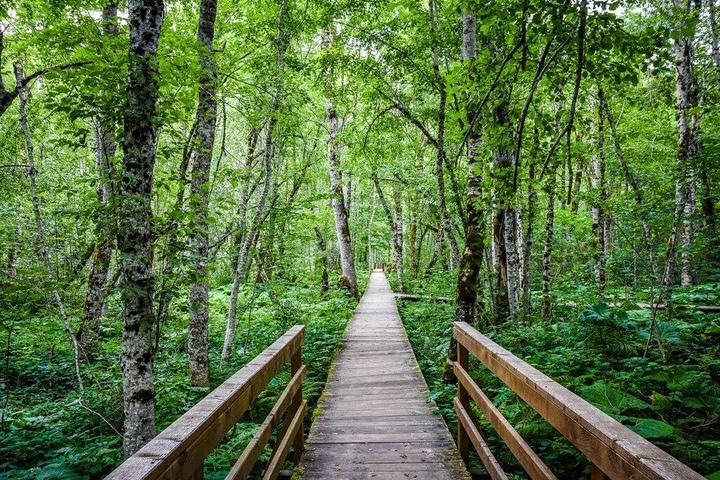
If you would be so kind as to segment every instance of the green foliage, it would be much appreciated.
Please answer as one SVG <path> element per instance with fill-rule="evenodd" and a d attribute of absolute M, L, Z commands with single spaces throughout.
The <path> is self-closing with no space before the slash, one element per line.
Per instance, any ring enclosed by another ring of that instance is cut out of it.
<path fill-rule="evenodd" d="M 718 381 L 718 348 L 715 315 L 693 314 L 659 322 L 662 341 L 671 355 L 666 361 L 654 347 L 644 356 L 644 349 L 650 325 L 649 311 L 614 309 L 604 302 L 579 309 L 579 315 L 570 310 L 557 314 L 552 322 L 536 320 L 530 325 L 508 322 L 483 332 L 495 341 L 614 418 L 700 472 L 708 475 L 720 469 L 720 450 L 714 425 L 720 411 L 720 385 Z M 560 478 L 580 478 L 589 472 L 589 466 L 580 453 L 478 361 L 471 361 L 471 373 L 509 421 Z M 454 387 L 443 384 L 443 370 L 455 313 L 450 305 L 422 302 L 401 303 L 401 314 L 414 350 L 438 407 L 451 429 L 455 429 L 456 421 L 451 401 L 455 394 Z M 480 411 L 476 410 L 492 450 L 513 473 L 521 475 L 522 470 Z M 426 289 L 447 295 L 451 288 L 449 278 L 438 278 L 423 284 Z M 688 293 L 684 291 L 677 295 L 678 299 L 688 299 Z M 704 286 L 692 290 L 703 291 L 714 287 Z"/>
<path fill-rule="evenodd" d="M 121 379 L 118 365 L 119 343 L 119 313 L 114 302 L 106 322 L 100 349 L 104 352 L 98 360 L 82 368 L 87 390 L 79 403 L 72 366 L 72 355 L 63 339 L 61 326 L 49 329 L 46 318 L 27 319 L 27 331 L 13 336 L 13 355 L 3 379 L 11 379 L 14 385 L 4 417 L 0 439 L 0 479 L 100 479 L 121 462 L 122 456 L 122 439 L 116 432 L 122 429 Z M 309 369 L 304 386 L 304 394 L 312 411 L 321 393 L 336 348 L 355 303 L 339 290 L 333 290 L 326 300 L 318 298 L 317 288 L 302 284 L 271 283 L 244 289 L 239 306 L 242 315 L 238 320 L 242 331 L 236 342 L 237 354 L 228 365 L 220 365 L 219 355 L 230 286 L 219 286 L 211 291 L 211 382 L 216 386 L 263 350 L 294 323 L 305 324 L 307 332 L 302 359 Z M 164 332 L 156 367 L 156 423 L 159 430 L 166 427 L 206 395 L 210 389 L 189 387 L 187 379 L 187 362 L 185 354 L 186 332 L 184 308 L 178 303 Z M 268 412 L 290 378 L 285 370 L 271 381 L 267 389 L 206 462 L 207 477 L 225 475 Z"/>

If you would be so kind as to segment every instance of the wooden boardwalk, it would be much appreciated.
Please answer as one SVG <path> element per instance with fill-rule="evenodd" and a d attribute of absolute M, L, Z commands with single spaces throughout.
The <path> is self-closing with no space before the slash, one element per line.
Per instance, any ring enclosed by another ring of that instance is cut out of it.
<path fill-rule="evenodd" d="M 305 480 L 320 479 L 348 480 L 363 479 L 423 479 L 444 480 L 469 478 L 442 417 L 431 412 L 435 405 L 428 401 L 428 389 L 408 341 L 397 310 L 393 293 L 383 272 L 377 269 L 371 275 L 368 287 L 349 325 L 312 425 L 300 471 Z"/>

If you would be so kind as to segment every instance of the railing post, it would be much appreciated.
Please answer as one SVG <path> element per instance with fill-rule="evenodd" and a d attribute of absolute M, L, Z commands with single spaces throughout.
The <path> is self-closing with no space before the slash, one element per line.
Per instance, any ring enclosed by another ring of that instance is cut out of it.
<path fill-rule="evenodd" d="M 293 460 L 296 466 L 300 463 L 304 447 L 304 428 L 301 426 L 293 442 Z M 302 344 L 301 344 L 291 358 L 291 375 L 295 375 L 302 367 Z M 293 413 L 288 416 L 289 418 L 302 407 L 303 397 L 303 389 L 301 385 L 294 397 L 289 411 Z"/>
<path fill-rule="evenodd" d="M 457 448 L 466 466 L 469 462 L 469 453 L 470 439 L 461 422 L 458 422 L 457 435 Z M 461 342 L 457 342 L 457 362 L 465 371 L 469 371 L 469 363 L 468 350 L 463 346 Z M 467 391 L 461 382 L 457 382 L 457 398 L 465 410 L 470 414 L 471 410 L 469 400 L 469 396 Z M 453 330 L 453 338 L 455 338 L 455 333 Z"/>

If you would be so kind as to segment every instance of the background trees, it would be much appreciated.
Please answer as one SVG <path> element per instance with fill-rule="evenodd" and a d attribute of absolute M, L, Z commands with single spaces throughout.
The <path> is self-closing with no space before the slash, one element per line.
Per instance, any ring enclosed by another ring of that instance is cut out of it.
<path fill-rule="evenodd" d="M 447 352 L 448 326 L 454 317 L 526 346 L 539 344 L 537 356 L 572 338 L 558 355 L 558 376 L 576 379 L 569 357 L 581 355 L 611 363 L 614 354 L 601 339 L 634 338 L 613 378 L 638 379 L 645 368 L 658 378 L 689 366 L 693 380 L 675 392 L 666 380 L 630 385 L 655 407 L 644 414 L 675 421 L 671 447 L 694 443 L 696 451 L 672 452 L 705 473 L 720 469 L 716 440 L 708 432 L 719 406 L 696 398 L 717 398 L 717 318 L 672 307 L 676 303 L 717 303 L 718 237 L 715 206 L 719 174 L 717 27 L 714 2 L 698 2 L 464 1 L 396 2 L 261 0 L 241 4 L 209 1 L 52 2 L 14 1 L 0 11 L 0 315 L 4 352 L 1 448 L 16 476 L 57 475 L 89 471 L 98 477 L 119 461 L 123 432 L 127 455 L 180 413 L 295 321 L 308 322 L 311 398 L 319 393 L 329 357 L 368 269 L 381 264 L 392 270 L 394 289 L 456 298 L 450 310 L 408 307 L 408 323 L 433 313 L 427 342 L 415 343 L 419 357 L 440 358 Z M 578 389 L 607 379 L 594 363 Z M 626 301 L 648 306 L 629 315 L 635 326 L 623 323 Z M 232 451 L 250 430 L 240 429 L 226 447 Z M 39 444 L 48 447 L 36 454 L 18 452 Z M 220 450 L 215 465 L 220 472 L 227 461 Z"/>

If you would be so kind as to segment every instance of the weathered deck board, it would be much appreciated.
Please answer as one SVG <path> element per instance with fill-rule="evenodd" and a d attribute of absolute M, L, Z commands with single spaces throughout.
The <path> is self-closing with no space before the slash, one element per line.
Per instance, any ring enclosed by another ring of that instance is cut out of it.
<path fill-rule="evenodd" d="M 442 417 L 432 413 L 434 405 L 427 400 L 428 390 L 404 331 L 388 281 L 380 269 L 372 273 L 368 287 L 349 325 L 319 406 L 319 412 L 311 428 L 302 463 L 302 477 L 307 480 L 320 479 L 348 480 L 355 479 L 415 479 L 452 480 L 469 478 Z"/>

